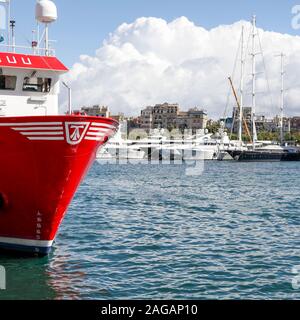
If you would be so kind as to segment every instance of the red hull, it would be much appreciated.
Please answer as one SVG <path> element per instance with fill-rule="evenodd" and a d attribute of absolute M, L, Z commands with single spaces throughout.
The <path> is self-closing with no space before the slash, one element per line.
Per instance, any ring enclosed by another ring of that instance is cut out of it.
<path fill-rule="evenodd" d="M 51 248 L 53 242 L 70 203 L 79 185 L 94 161 L 97 150 L 117 131 L 118 123 L 111 119 L 81 116 L 48 116 L 46 117 L 32 117 L 0 118 L 0 248 L 27 251 L 39 254 L 47 254 Z"/>

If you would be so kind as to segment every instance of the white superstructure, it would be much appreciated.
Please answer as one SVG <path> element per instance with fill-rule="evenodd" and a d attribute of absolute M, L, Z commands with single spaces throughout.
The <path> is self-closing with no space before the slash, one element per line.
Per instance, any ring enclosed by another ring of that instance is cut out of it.
<path fill-rule="evenodd" d="M 57 115 L 59 112 L 58 103 L 59 87 L 59 73 L 47 70 L 43 71 L 39 71 L 32 69 L 27 70 L 16 68 L 2 68 L 0 63 L 0 70 L 2 74 L 0 77 L 0 116 L 29 116 L 52 115 Z"/>
<path fill-rule="evenodd" d="M 0 44 L 0 117 L 23 116 L 44 116 L 59 115 L 58 97 L 60 89 L 60 75 L 69 70 L 55 57 L 54 50 L 50 49 L 49 34 L 48 29 L 49 25 L 57 20 L 57 9 L 53 1 L 47 0 L 42 0 L 37 2 L 36 7 L 36 19 L 39 24 L 42 23 L 45 27 L 42 33 L 37 32 L 37 39 L 33 39 L 31 47 L 24 47 L 15 45 L 14 35 L 15 21 L 10 22 L 10 28 L 8 39 L 6 44 Z M 29 51 L 29 54 L 20 54 L 16 51 L 25 51 Z"/>

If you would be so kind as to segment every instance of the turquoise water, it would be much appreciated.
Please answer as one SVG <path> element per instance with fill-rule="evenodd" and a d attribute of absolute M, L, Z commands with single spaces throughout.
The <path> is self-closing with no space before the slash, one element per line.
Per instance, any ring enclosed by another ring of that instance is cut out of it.
<path fill-rule="evenodd" d="M 48 258 L 38 259 L 19 259 L 0 256 L 0 265 L 5 266 L 7 273 L 7 290 L 0 292 L 1 299 L 168 299 L 260 299 L 300 299 L 300 290 L 293 289 L 292 282 L 297 275 L 293 274 L 292 268 L 300 265 L 300 198 L 299 193 L 300 163 L 259 163 L 207 162 L 202 176 L 187 176 L 185 165 L 95 165 L 77 194 L 59 233 L 54 250 Z"/>

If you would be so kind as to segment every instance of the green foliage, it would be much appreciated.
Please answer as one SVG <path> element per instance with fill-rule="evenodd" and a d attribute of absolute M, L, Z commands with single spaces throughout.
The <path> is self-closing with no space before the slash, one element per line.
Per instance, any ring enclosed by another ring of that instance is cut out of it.
<path fill-rule="evenodd" d="M 258 140 L 264 141 L 265 140 L 275 141 L 280 142 L 280 133 L 278 132 L 272 132 L 262 131 L 264 132 L 259 132 L 258 136 Z M 293 133 L 289 133 L 285 134 L 285 141 L 289 141 L 300 142 L 300 132 L 291 132 Z"/>
<path fill-rule="evenodd" d="M 231 134 L 230 137 L 231 140 L 238 140 L 238 135 L 236 134 Z"/>
<path fill-rule="evenodd" d="M 249 142 L 251 141 L 249 136 L 248 135 L 244 135 L 243 134 L 242 139 L 244 142 Z M 238 135 L 236 134 L 231 134 L 230 137 L 231 140 L 238 140 Z"/>
<path fill-rule="evenodd" d="M 280 134 L 277 132 L 270 132 L 266 131 L 262 131 L 258 133 L 258 140 L 263 141 L 278 141 L 279 143 L 280 139 Z"/>
<path fill-rule="evenodd" d="M 280 132 L 259 131 L 261 132 L 258 132 L 258 140 L 261 141 L 269 141 L 280 142 Z M 288 134 L 290 133 L 285 134 L 285 141 L 293 141 L 299 143 L 300 143 L 300 132 L 291 132 L 293 133 Z M 207 128 L 209 132 L 214 134 L 218 132 L 220 128 L 220 124 L 216 122 L 213 123 L 207 126 Z M 243 141 L 246 142 L 250 142 L 250 138 L 249 136 L 244 134 L 243 137 Z M 230 137 L 231 140 L 238 140 L 238 135 L 236 134 L 231 134 Z"/>
<path fill-rule="evenodd" d="M 300 142 L 300 132 L 293 132 L 289 134 L 286 134 L 285 136 L 285 140 L 288 141 Z"/>
<path fill-rule="evenodd" d="M 220 123 L 216 122 L 212 122 L 214 123 L 207 125 L 207 131 L 208 129 L 209 133 L 213 133 L 214 134 L 218 133 L 220 128 L 221 128 Z"/>

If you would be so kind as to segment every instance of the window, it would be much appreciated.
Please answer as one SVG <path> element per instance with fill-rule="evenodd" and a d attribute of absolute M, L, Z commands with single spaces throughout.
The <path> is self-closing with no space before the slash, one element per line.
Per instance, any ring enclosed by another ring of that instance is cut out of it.
<path fill-rule="evenodd" d="M 51 78 L 38 78 L 34 77 L 30 78 L 31 77 L 25 77 L 24 80 L 23 87 L 23 91 L 36 92 L 41 92 L 46 93 L 50 92 L 51 88 Z"/>
<path fill-rule="evenodd" d="M 16 76 L 12 76 L 2 75 L 0 77 L 0 90 L 15 90 L 16 88 L 17 77 Z"/>

